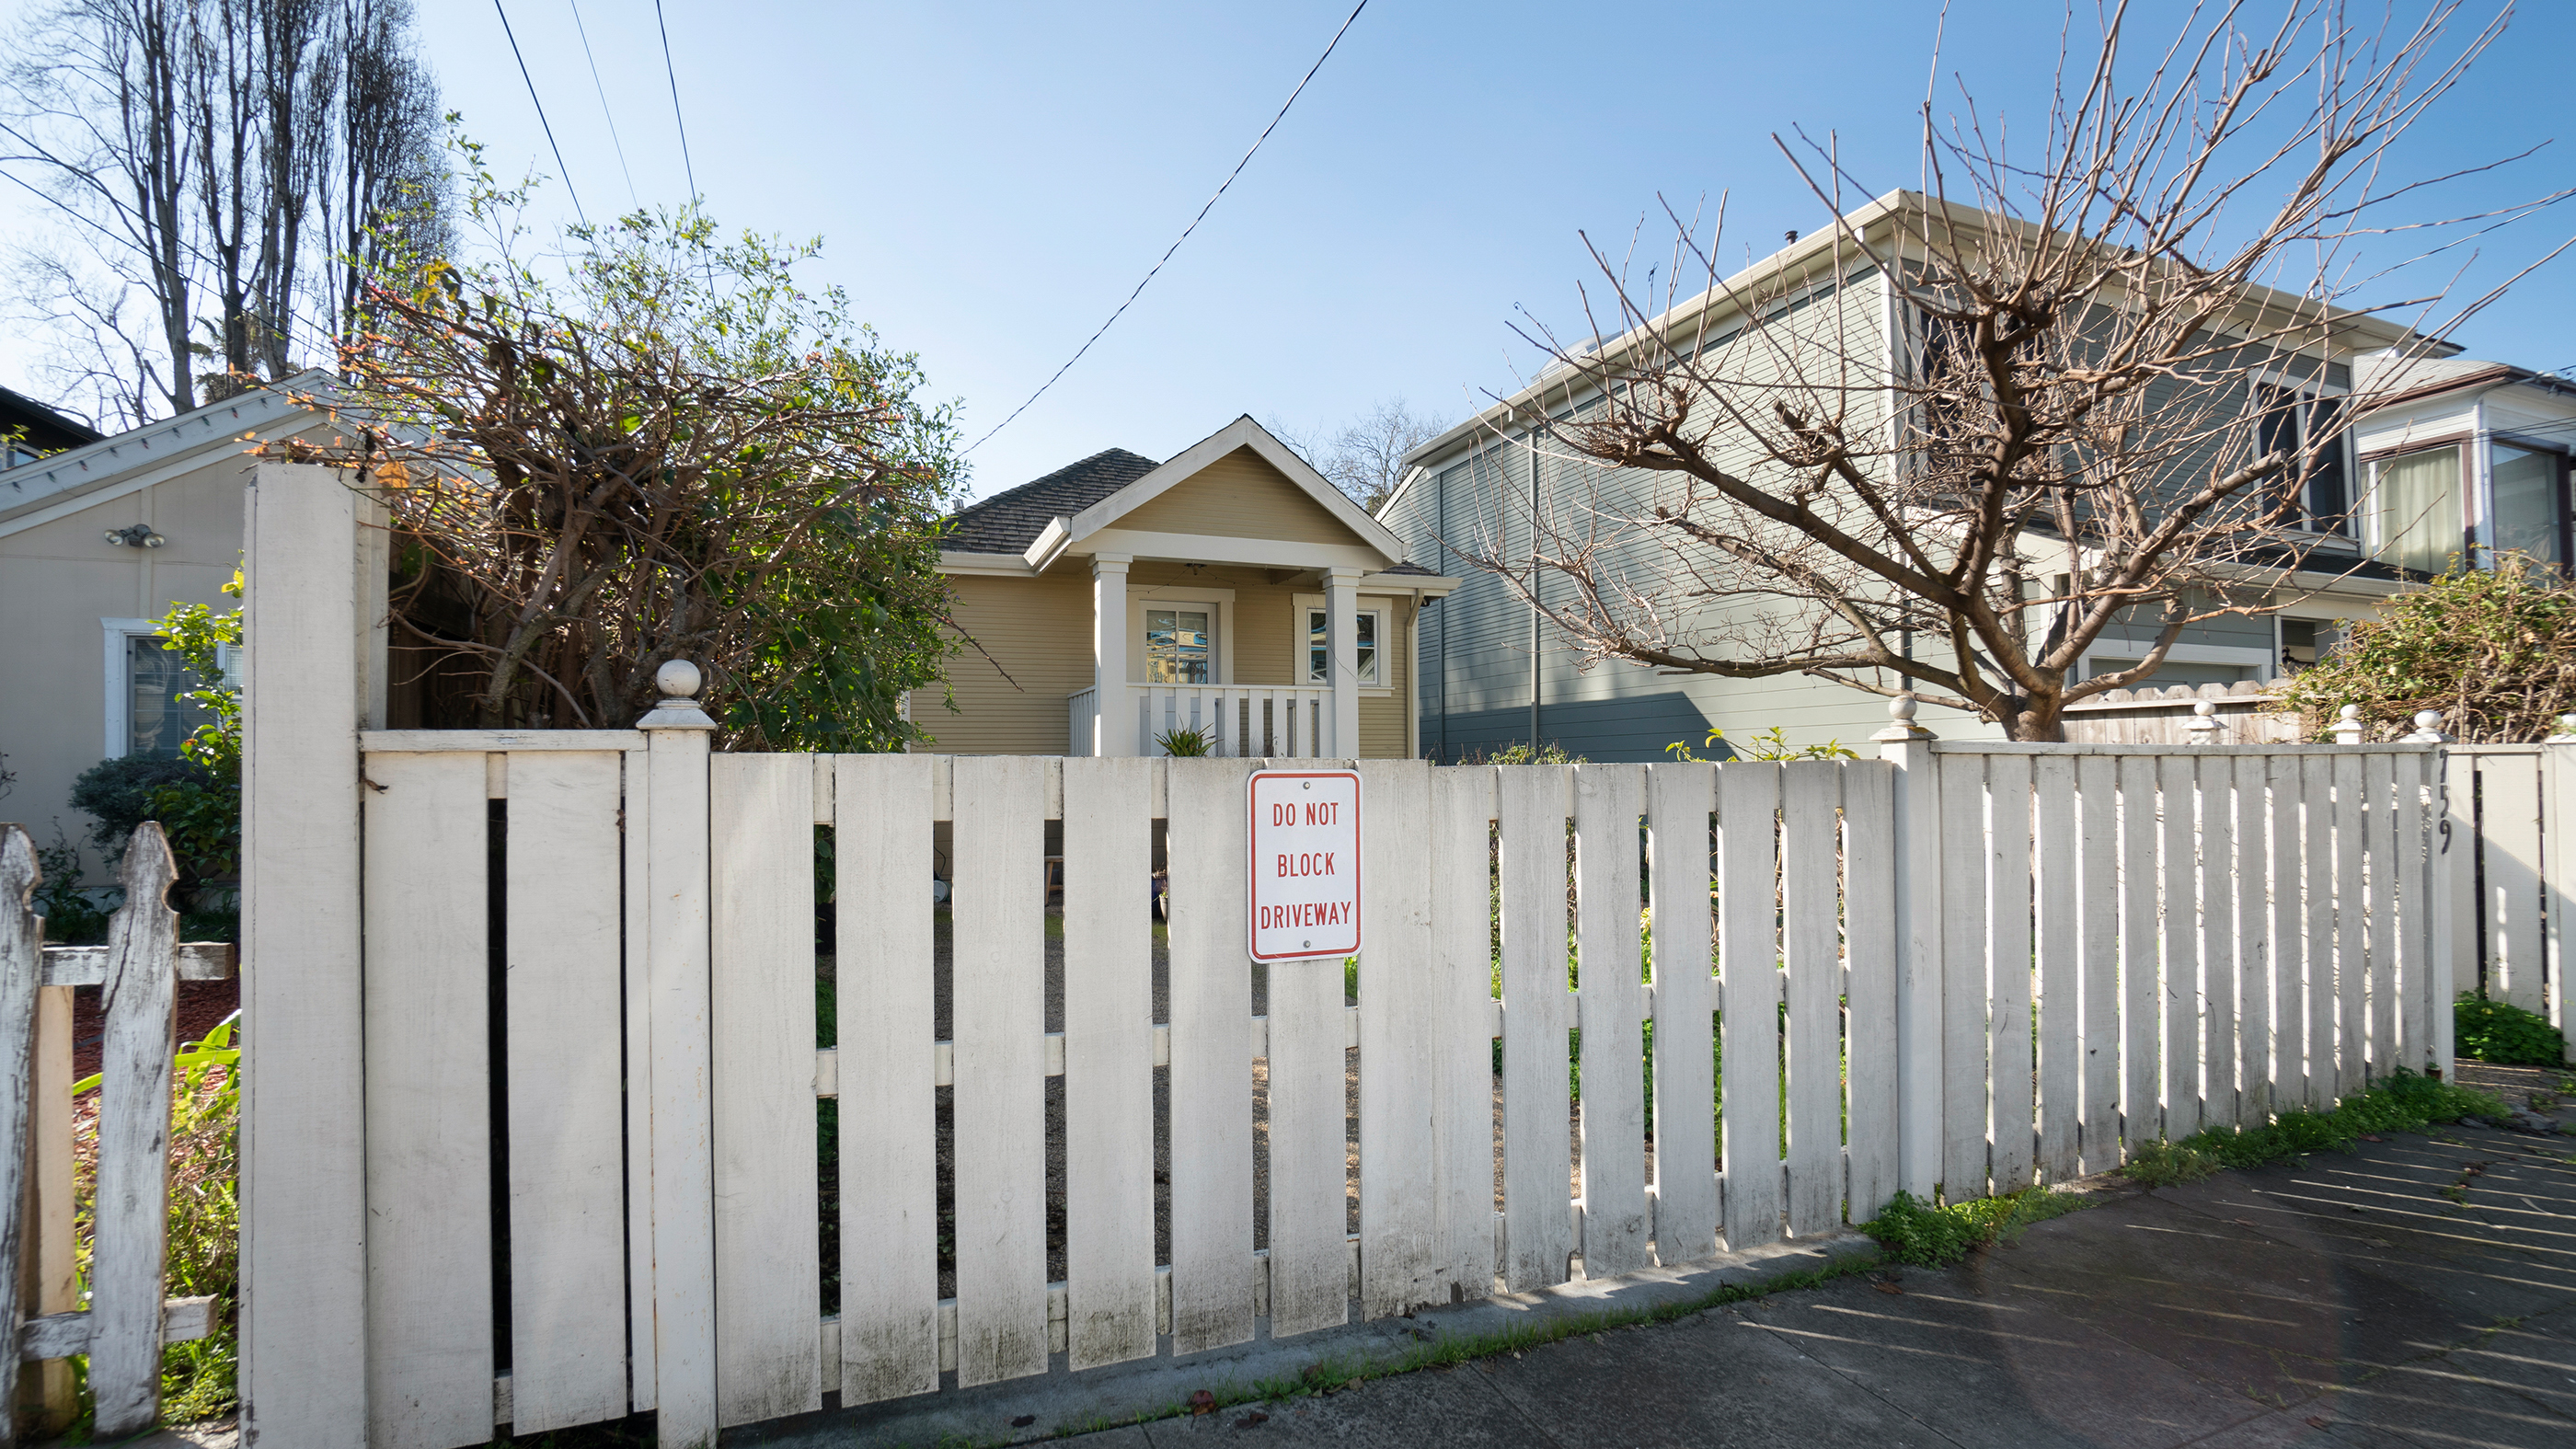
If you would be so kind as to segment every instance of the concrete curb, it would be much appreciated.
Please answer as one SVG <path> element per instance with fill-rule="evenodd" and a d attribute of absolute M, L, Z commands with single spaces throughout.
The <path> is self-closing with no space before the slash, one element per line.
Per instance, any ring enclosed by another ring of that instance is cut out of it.
<path fill-rule="evenodd" d="M 727 1444 L 803 1449 L 807 1446 L 884 1446 L 1018 1443 L 1123 1424 L 1168 1413 L 1204 1388 L 1224 1401 L 1266 1382 L 1295 1381 L 1311 1366 L 1327 1363 L 1355 1374 L 1392 1368 L 1426 1345 L 1544 1329 L 1602 1314 L 1637 1314 L 1698 1304 L 1730 1288 L 1752 1287 L 1802 1273 L 1877 1259 L 1879 1246 L 1858 1232 L 1845 1231 L 1614 1279 L 1583 1281 L 1272 1341 L 1262 1320 L 1251 1343 L 1174 1360 L 1166 1336 L 1155 1359 L 1072 1375 L 1063 1354 L 1053 1355 L 1046 1376 L 846 1410 L 828 1407 L 821 1412 L 725 1431 Z"/>

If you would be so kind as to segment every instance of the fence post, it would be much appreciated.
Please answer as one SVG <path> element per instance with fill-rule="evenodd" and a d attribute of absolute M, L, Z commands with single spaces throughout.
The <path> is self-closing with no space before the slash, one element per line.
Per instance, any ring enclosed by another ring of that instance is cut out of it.
<path fill-rule="evenodd" d="M 2457 993 L 2455 975 L 2461 947 L 2474 927 L 2475 913 L 2460 910 L 2475 889 L 2474 761 L 2463 755 L 2467 767 L 2455 793 L 2449 775 L 2449 737 L 2439 730 L 2440 714 L 2427 710 L 2415 715 L 2416 731 L 2406 736 L 2407 742 L 2432 744 L 2430 775 L 2434 788 L 2435 832 L 2428 872 L 2430 891 L 2428 974 L 2430 978 L 2427 1030 L 2432 1068 L 2447 1081 L 2455 1074 L 2454 1000 Z"/>
<path fill-rule="evenodd" d="M 2352 704 L 2345 704 L 2339 708 L 2337 722 L 2330 728 L 2336 745 L 2358 746 L 2364 742 L 2365 728 L 2359 720 L 2359 706 Z"/>
<path fill-rule="evenodd" d="M 1907 691 L 1888 705 L 1891 725 L 1874 736 L 1884 760 L 1897 766 L 1893 811 L 1896 840 L 1893 891 L 1897 924 L 1896 1060 L 1899 1187 L 1928 1204 L 1941 1174 L 1943 1089 L 1942 1080 L 1941 861 L 1937 781 L 1932 750 L 1933 732 L 1914 724 L 1917 700 Z"/>
<path fill-rule="evenodd" d="M 358 495 L 330 468 L 263 462 L 246 491 L 245 545 L 247 662 L 243 714 L 242 992 L 246 1050 L 240 1149 L 241 1425 L 247 1444 L 356 1445 L 367 1440 L 366 1225 L 361 984 L 358 710 L 362 631 L 353 587 Z"/>
<path fill-rule="evenodd" d="M 717 1440 L 709 854 L 709 755 L 713 723 L 694 700 L 701 674 L 691 662 L 675 659 L 662 664 L 654 680 L 666 697 L 637 723 L 648 737 L 645 879 L 638 887 L 646 894 L 645 951 L 652 1118 L 652 1238 L 655 1405 L 661 1449 L 712 1449 Z"/>
<path fill-rule="evenodd" d="M 2545 794 L 2543 816 L 2542 860 L 2547 904 L 2547 939 L 2544 947 L 2548 981 L 2548 1016 L 2563 1033 L 2573 1024 L 2567 1018 L 2565 973 L 2570 965 L 2570 914 L 2576 914 L 2576 714 L 2560 715 L 2557 730 L 2543 742 L 2554 747 L 2543 751 Z M 2576 1046 L 2571 1046 L 2566 1060 L 2576 1063 Z"/>
<path fill-rule="evenodd" d="M 2213 701 L 2205 698 L 2193 702 L 2193 718 L 2186 727 L 2190 745 L 2198 746 L 2213 746 L 2223 743 L 2221 732 L 2222 726 L 2216 717 L 2217 707 Z"/>

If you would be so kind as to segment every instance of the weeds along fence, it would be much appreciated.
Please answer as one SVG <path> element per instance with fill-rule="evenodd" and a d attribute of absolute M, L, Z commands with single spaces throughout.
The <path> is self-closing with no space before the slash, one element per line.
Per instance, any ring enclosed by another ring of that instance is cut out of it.
<path fill-rule="evenodd" d="M 0 1262 L 17 1264 L 17 1294 L 0 1296 L 0 1324 L 15 1351 L 0 1358 L 0 1426 L 0 1446 L 14 1442 L 22 1428 L 42 1438 L 66 1429 L 77 1412 L 71 1358 L 84 1356 L 97 1437 L 141 1434 L 159 1418 L 163 1345 L 205 1337 L 214 1328 L 214 1298 L 165 1299 L 168 1159 L 179 979 L 224 979 L 232 969 L 231 945 L 176 942 L 178 916 L 164 902 L 176 870 L 158 823 L 146 822 L 129 839 L 121 872 L 125 902 L 112 916 L 107 946 L 44 946 L 43 920 L 29 906 L 40 876 L 32 840 L 20 825 L 0 823 Z M 92 1249 L 85 1309 L 75 1265 L 72 990 L 81 986 L 101 987 L 105 1010 Z"/>
<path fill-rule="evenodd" d="M 1338 960 L 1253 967 L 1244 954 L 1245 761 L 706 754 L 704 729 L 668 725 L 629 733 L 364 735 L 368 1396 L 375 1443 L 449 1446 L 659 1409 L 665 1439 L 812 1410 L 1229 1345 L 1835 1231 L 1905 1190 L 1959 1200 L 2116 1165 L 2128 1146 L 2355 1091 L 2368 1075 L 2447 1061 L 2428 856 L 2433 752 L 2422 745 L 2180 751 L 1890 741 L 1881 761 L 1451 768 L 1365 760 L 1364 928 L 1353 996 Z M 828 827 L 839 924 L 827 1019 L 819 1014 L 817 827 Z M 1049 915 L 1048 824 L 1064 856 L 1061 917 Z M 1151 913 L 1157 840 L 1169 870 L 1169 926 Z M 945 840 L 952 901 L 933 904 L 934 846 Z"/>

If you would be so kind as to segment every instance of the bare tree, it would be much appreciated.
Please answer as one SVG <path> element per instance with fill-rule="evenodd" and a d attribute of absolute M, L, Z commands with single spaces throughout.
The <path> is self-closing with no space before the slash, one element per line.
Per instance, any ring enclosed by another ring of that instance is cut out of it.
<path fill-rule="evenodd" d="M 1322 474 L 1365 510 L 1373 513 L 1392 493 L 1402 477 L 1404 456 L 1445 431 L 1448 425 L 1432 417 L 1415 414 L 1405 399 L 1379 400 L 1369 412 L 1330 432 L 1298 432 L 1273 419 L 1267 424 L 1273 433 L 1290 442 Z"/>
<path fill-rule="evenodd" d="M 1551 355 L 1547 372 L 1491 427 L 1493 446 L 1536 450 L 1538 468 L 1561 481 L 1534 504 L 1500 504 L 1458 548 L 1536 607 L 1588 665 L 1609 659 L 1730 678 L 1808 675 L 1877 694 L 1910 693 L 1993 720 L 2013 739 L 2058 740 L 2067 704 L 2150 675 L 2192 623 L 2276 609 L 2287 570 L 2349 567 L 2324 551 L 2354 526 L 2339 439 L 2370 397 L 2325 400 L 2311 387 L 2334 357 L 2391 343 L 2425 349 L 2497 292 L 2452 307 L 2437 295 L 2360 302 L 2387 274 L 2360 274 L 2359 243 L 2405 230 L 2491 228 L 2532 208 L 2460 218 L 2384 216 L 2438 178 L 2393 181 L 2398 141 L 2501 34 L 2502 15 L 2455 44 L 2444 32 L 2459 7 L 2442 3 L 2416 27 L 2359 32 L 2330 0 L 2309 0 L 2252 34 L 2232 4 L 2141 58 L 2125 50 L 2124 6 L 2104 12 L 2097 48 L 2067 48 L 2044 138 L 2017 152 L 1969 97 L 1945 124 L 1923 106 L 1924 188 L 1846 209 L 1847 178 L 1830 144 L 1781 148 L 1834 218 L 1829 232 L 1732 281 L 1715 264 L 1719 231 L 1666 209 L 1676 236 L 1663 276 L 1705 278 L 1704 295 L 1631 288 L 1628 265 L 1593 247 L 1610 306 L 1587 304 L 1582 345 L 1525 332 Z M 2116 626 L 2147 631 L 2136 667 L 2079 680 L 2079 663 Z"/>
<path fill-rule="evenodd" d="M 25 21 L 16 61 L 0 68 L 0 163 L 25 170 L 55 206 L 63 235 L 22 245 L 19 258 L 49 289 L 22 299 L 26 319 L 54 334 L 56 379 L 88 392 L 100 416 L 130 423 L 202 402 L 208 377 L 229 389 L 292 372 L 298 358 L 329 358 L 346 328 L 355 288 L 337 262 L 400 204 L 435 210 L 443 188 L 434 86 L 411 54 L 408 0 L 61 0 Z M 317 234 L 306 225 L 317 210 L 329 221 Z M 148 306 L 109 301 L 128 291 Z"/>

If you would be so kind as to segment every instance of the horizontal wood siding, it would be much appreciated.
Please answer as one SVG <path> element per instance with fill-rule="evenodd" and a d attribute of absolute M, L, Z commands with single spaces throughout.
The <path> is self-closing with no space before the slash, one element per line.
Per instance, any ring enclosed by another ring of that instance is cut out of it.
<path fill-rule="evenodd" d="M 1352 530 L 1266 460 L 1247 448 L 1226 455 L 1156 498 L 1125 514 L 1111 526 L 1125 530 L 1208 535 L 1349 546 L 1357 541 Z"/>
<path fill-rule="evenodd" d="M 935 742 L 918 748 L 953 754 L 1063 754 L 1068 744 L 1067 697 L 1092 683 L 1091 582 L 1086 570 L 1068 569 L 1040 578 L 950 577 L 956 595 L 954 619 L 974 639 L 951 658 L 947 669 L 957 711 L 946 709 L 940 688 L 915 690 L 911 717 Z"/>

